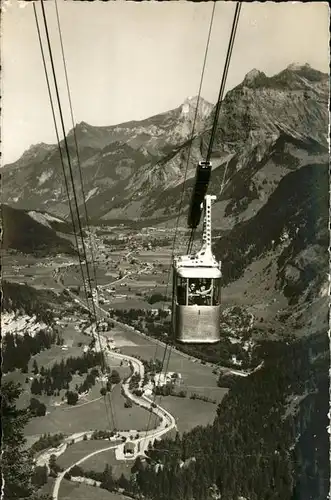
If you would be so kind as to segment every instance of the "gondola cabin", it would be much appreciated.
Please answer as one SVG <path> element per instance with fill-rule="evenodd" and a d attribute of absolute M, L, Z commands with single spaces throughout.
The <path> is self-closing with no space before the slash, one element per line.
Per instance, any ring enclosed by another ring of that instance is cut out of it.
<path fill-rule="evenodd" d="M 220 269 L 213 267 L 209 268 L 197 267 L 193 268 L 185 267 L 174 268 L 173 281 L 173 330 L 176 334 L 176 340 L 183 343 L 215 343 L 219 341 L 220 337 L 221 293 L 221 273 Z"/>
<path fill-rule="evenodd" d="M 211 248 L 211 200 L 216 198 L 206 194 L 204 201 L 204 223 L 203 244 L 201 250 L 194 255 L 186 255 L 175 258 L 173 264 L 173 292 L 172 315 L 172 327 L 177 341 L 184 343 L 217 343 L 220 339 L 221 292 L 221 263 L 216 261 Z"/>

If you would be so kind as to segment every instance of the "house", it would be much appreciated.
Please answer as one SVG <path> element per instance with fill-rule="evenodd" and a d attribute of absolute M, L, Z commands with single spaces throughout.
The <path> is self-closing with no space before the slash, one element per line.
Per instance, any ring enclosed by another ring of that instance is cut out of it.
<path fill-rule="evenodd" d="M 131 442 L 126 442 L 124 446 L 124 454 L 127 455 L 133 455 L 135 451 L 135 443 Z"/>
<path fill-rule="evenodd" d="M 155 375 L 154 380 L 155 386 L 163 386 L 169 384 L 169 383 L 179 385 L 181 384 L 181 380 L 182 378 L 180 373 L 170 372 L 160 372 Z"/>

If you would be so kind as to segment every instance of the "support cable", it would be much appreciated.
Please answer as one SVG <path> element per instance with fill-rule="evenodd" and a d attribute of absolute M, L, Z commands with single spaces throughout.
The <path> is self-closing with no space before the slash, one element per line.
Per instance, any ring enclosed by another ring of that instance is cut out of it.
<path fill-rule="evenodd" d="M 41 53 L 46 80 L 49 97 L 55 130 L 57 142 L 63 174 L 70 212 L 77 251 L 80 266 L 80 270 L 82 275 L 85 295 L 88 304 L 88 296 L 86 286 L 84 273 L 81 259 L 79 246 L 74 215 L 71 202 L 68 182 L 65 170 L 63 154 L 61 148 L 58 129 L 56 121 L 56 118 L 51 90 L 50 83 L 48 76 L 46 63 L 42 40 L 40 30 L 39 23 L 36 10 L 36 5 L 37 4 L 33 3 L 34 14 L 37 30 Z"/>
<path fill-rule="evenodd" d="M 229 67 L 232 55 L 232 52 L 236 34 L 241 8 L 242 7 L 241 2 L 237 2 L 230 37 L 223 73 L 221 81 L 219 93 L 214 116 L 212 129 L 209 143 L 207 152 L 206 161 L 209 162 L 212 154 L 213 146 L 220 113 L 221 106 L 223 99 L 226 82 L 228 74 Z M 194 239 L 195 230 L 196 229 L 192 228 L 190 238 L 188 245 L 187 253 L 190 254 L 192 250 Z M 223 190 L 225 176 L 223 176 L 221 191 Z M 226 170 L 228 165 L 226 164 Z"/>
<path fill-rule="evenodd" d="M 103 352 L 100 334 L 98 328 L 98 324 L 96 312 L 91 285 L 91 281 L 88 264 L 86 249 L 83 234 L 78 205 L 76 192 L 72 169 L 68 144 L 66 136 L 63 116 L 56 75 L 48 28 L 46 15 L 44 5 L 44 0 L 41 0 L 41 7 L 43 16 L 44 24 L 52 70 L 59 111 L 66 153 L 68 161 L 69 170 L 75 204 L 76 212 L 83 252 L 85 260 L 87 273 L 87 279 L 91 293 L 91 299 L 93 312 L 96 323 L 96 330 L 98 337 L 100 347 L 102 372 L 105 373 L 105 357 Z M 108 421 L 109 419 L 108 411 L 107 407 L 106 400 L 104 398 L 106 410 Z M 87 308 L 90 312 L 88 298 L 86 297 L 87 303 Z M 85 283 L 84 274 L 83 276 L 84 285 Z"/>
<path fill-rule="evenodd" d="M 88 278 L 87 278 L 91 294 L 91 299 L 94 316 L 96 319 L 97 317 L 94 301 L 93 297 L 91 285 L 91 280 L 89 271 L 87 257 L 86 248 L 83 235 L 83 231 L 80 216 L 77 197 L 70 156 L 69 148 L 66 135 L 63 116 L 61 103 L 54 64 L 53 55 L 50 40 L 47 22 L 44 5 L 45 0 L 41 0 L 41 5 L 43 16 L 48 47 L 56 93 L 59 111 L 62 130 L 70 175 L 74 198 L 78 224 L 83 253 L 85 259 L 87 274 Z"/>
<path fill-rule="evenodd" d="M 96 268 L 93 249 L 93 243 L 89 224 L 89 220 L 86 202 L 82 172 L 79 150 L 72 104 L 66 61 L 64 49 L 60 19 L 57 0 L 55 0 L 55 4 L 58 30 L 59 34 L 62 58 L 64 69 L 67 92 L 68 96 L 71 119 L 73 129 L 73 133 L 79 173 L 80 185 L 84 208 L 86 225 L 89 237 L 91 260 L 97 300 L 97 307 L 99 307 L 98 298 L 98 288 Z M 109 400 L 114 426 L 116 427 L 115 417 L 110 395 L 109 396 Z M 101 343 L 100 334 L 98 330 L 98 319 L 96 315 L 96 326 L 100 347 L 101 349 Z M 88 261 L 86 258 L 86 265 L 88 268 Z M 93 299 L 93 293 L 92 295 L 92 301 Z M 95 310 L 95 316 L 96 314 L 96 308 Z"/>
<path fill-rule="evenodd" d="M 60 21 L 58 7 L 58 2 L 59 1 L 55 0 L 55 4 L 57 20 L 58 29 L 60 40 L 62 57 L 64 68 L 66 84 L 67 91 L 68 95 L 70 112 L 75 146 L 77 159 L 77 163 L 79 171 L 81 188 L 82 195 L 84 207 L 86 226 L 89 233 L 90 239 L 90 245 L 91 257 L 96 288 L 97 290 L 97 282 L 95 261 L 93 253 L 93 246 L 90 231 L 89 220 L 86 202 L 86 198 L 84 190 L 84 186 L 82 172 L 79 150 L 77 137 L 72 103 L 67 70 L 67 67 L 64 50 Z"/>

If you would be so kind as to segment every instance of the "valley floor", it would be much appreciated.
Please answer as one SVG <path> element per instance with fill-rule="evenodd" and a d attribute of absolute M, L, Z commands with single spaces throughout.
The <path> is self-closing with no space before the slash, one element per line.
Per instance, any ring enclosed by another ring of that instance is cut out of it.
<path fill-rule="evenodd" d="M 105 259 L 98 264 L 99 299 L 105 314 L 110 307 L 117 309 L 128 309 L 132 308 L 151 309 L 161 306 L 147 302 L 152 294 L 164 293 L 166 282 L 166 268 L 169 263 L 169 248 L 153 251 L 138 251 L 134 252 L 120 251 L 112 253 L 112 261 Z M 218 387 L 218 373 L 213 365 L 204 363 L 173 348 L 171 354 L 168 371 L 179 373 L 182 377 L 178 389 L 187 392 L 186 398 L 171 396 L 157 396 L 155 402 L 173 415 L 180 435 L 199 425 L 204 426 L 213 422 L 217 409 L 228 389 Z M 100 393 L 101 383 L 97 382 L 87 394 L 81 397 L 75 406 L 69 406 L 64 401 L 64 390 L 57 396 L 37 396 L 48 408 L 45 416 L 32 418 L 25 429 L 27 441 L 31 444 L 43 433 L 61 433 L 68 435 L 109 429 L 105 405 Z M 267 257 L 247 267 L 243 277 L 224 289 L 222 301 L 225 307 L 242 305 L 253 314 L 261 326 L 271 324 L 278 313 L 286 304 L 284 297 L 273 290 L 270 283 L 276 278 L 271 256 Z M 16 283 L 27 283 L 40 290 L 54 290 L 58 295 L 81 284 L 78 266 L 71 258 L 61 257 L 39 261 L 32 257 L 8 256 L 5 268 L 5 278 Z M 12 379 L 22 383 L 24 391 L 19 403 L 21 407 L 28 406 L 31 395 L 30 389 L 33 361 L 37 362 L 39 367 L 50 368 L 55 362 L 82 355 L 90 340 L 85 331 L 82 318 L 75 311 L 67 312 L 58 319 L 57 328 L 64 342 L 63 346 L 54 346 L 37 354 L 30 360 L 27 375 L 17 371 L 5 375 L 4 379 Z M 112 339 L 112 348 L 127 356 L 139 357 L 143 360 L 163 359 L 165 346 L 151 337 L 140 335 L 133 329 L 116 322 L 111 329 L 102 333 L 103 337 Z M 146 410 L 134 404 L 131 408 L 125 408 L 125 400 L 119 384 L 112 389 L 113 424 L 118 430 L 139 432 L 157 427 L 159 423 L 159 417 L 149 415 Z M 123 500 L 123 496 L 107 492 L 97 487 L 74 483 L 63 478 L 59 491 L 59 500 L 69 500 L 83 498 Z M 107 441 L 86 440 L 68 447 L 57 459 L 58 466 L 67 468 L 82 458 L 111 444 Z M 129 478 L 131 462 L 117 460 L 113 449 L 96 454 L 84 463 L 84 469 L 102 472 L 105 463 L 111 464 L 116 478 L 123 474 Z M 127 363 L 121 363 L 109 354 L 110 368 L 116 368 L 123 380 L 130 372 Z M 70 291 L 66 300 L 69 305 L 85 305 L 81 291 L 75 294 Z M 213 399 L 213 403 L 189 398 L 193 393 Z M 73 386 L 82 382 L 82 377 L 74 377 Z"/>

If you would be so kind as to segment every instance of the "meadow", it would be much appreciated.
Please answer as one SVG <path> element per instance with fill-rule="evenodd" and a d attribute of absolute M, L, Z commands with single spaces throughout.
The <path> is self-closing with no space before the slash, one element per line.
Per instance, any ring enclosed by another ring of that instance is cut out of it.
<path fill-rule="evenodd" d="M 155 402 L 170 412 L 175 416 L 178 432 L 181 434 L 190 430 L 197 426 L 205 426 L 209 424 L 212 424 L 215 418 L 217 409 L 217 404 L 206 402 L 199 400 L 193 400 L 188 397 L 184 398 L 181 398 L 173 396 L 157 396 Z M 151 426 L 155 426 L 154 417 L 151 420 Z"/>
<path fill-rule="evenodd" d="M 59 493 L 59 500 L 112 500 L 127 500 L 128 497 L 126 497 L 120 494 L 107 491 L 100 488 L 74 482 L 66 480 L 62 480 Z"/>
<path fill-rule="evenodd" d="M 98 472 L 103 472 L 106 464 L 112 465 L 113 475 L 117 480 L 121 475 L 123 473 L 125 477 L 129 478 L 131 473 L 131 467 L 133 466 L 134 460 L 124 461 L 116 461 L 115 450 L 109 450 L 93 456 L 88 459 L 81 464 L 81 467 L 86 471 L 92 470 Z"/>
<path fill-rule="evenodd" d="M 168 361 L 168 357 L 170 352 L 170 359 L 168 367 L 168 371 L 179 372 L 182 376 L 182 380 L 183 388 L 190 389 L 188 387 L 197 388 L 193 391 L 198 393 L 202 389 L 204 394 L 207 388 L 215 388 L 215 393 L 222 392 L 222 389 L 217 387 L 217 375 L 213 373 L 213 367 L 205 365 L 195 360 L 190 359 L 185 355 L 173 348 L 169 348 L 166 355 L 166 364 Z M 156 358 L 162 360 L 164 356 L 165 347 L 157 343 L 154 339 L 141 336 L 128 328 L 122 327 L 118 327 L 111 331 L 110 335 L 114 338 L 115 344 L 120 346 L 120 351 L 124 354 L 134 356 L 141 356 L 142 359 L 148 360 Z"/>
<path fill-rule="evenodd" d="M 33 435 L 45 433 L 56 433 L 61 432 L 68 435 L 78 432 L 82 432 L 92 430 L 107 430 L 116 428 L 120 430 L 144 430 L 147 425 L 149 413 L 144 409 L 138 406 L 134 405 L 130 408 L 124 408 L 125 399 L 121 393 L 121 387 L 119 385 L 114 387 L 111 398 L 114 418 L 112 417 L 110 406 L 106 405 L 103 398 L 86 403 L 82 405 L 62 407 L 50 408 L 49 413 L 42 417 L 35 417 L 26 425 L 25 432 L 26 435 Z"/>
<path fill-rule="evenodd" d="M 85 456 L 95 451 L 100 450 L 120 443 L 122 441 L 96 440 L 91 440 L 81 441 L 72 445 L 69 445 L 64 453 L 57 458 L 57 464 L 64 469 L 69 467 L 74 464 Z M 99 454 L 103 456 L 106 452 Z M 98 454 L 96 457 L 100 455 Z M 85 462 L 81 465 L 85 464 Z"/>
<path fill-rule="evenodd" d="M 37 258 L 31 255 L 13 255 L 5 254 L 3 258 L 3 264 L 2 268 L 3 272 L 3 278 L 20 283 L 27 283 L 28 285 L 43 289 L 51 289 L 56 291 L 60 291 L 62 290 L 52 276 L 52 272 L 59 264 L 71 262 L 67 257 L 44 258 L 44 259 Z"/>

